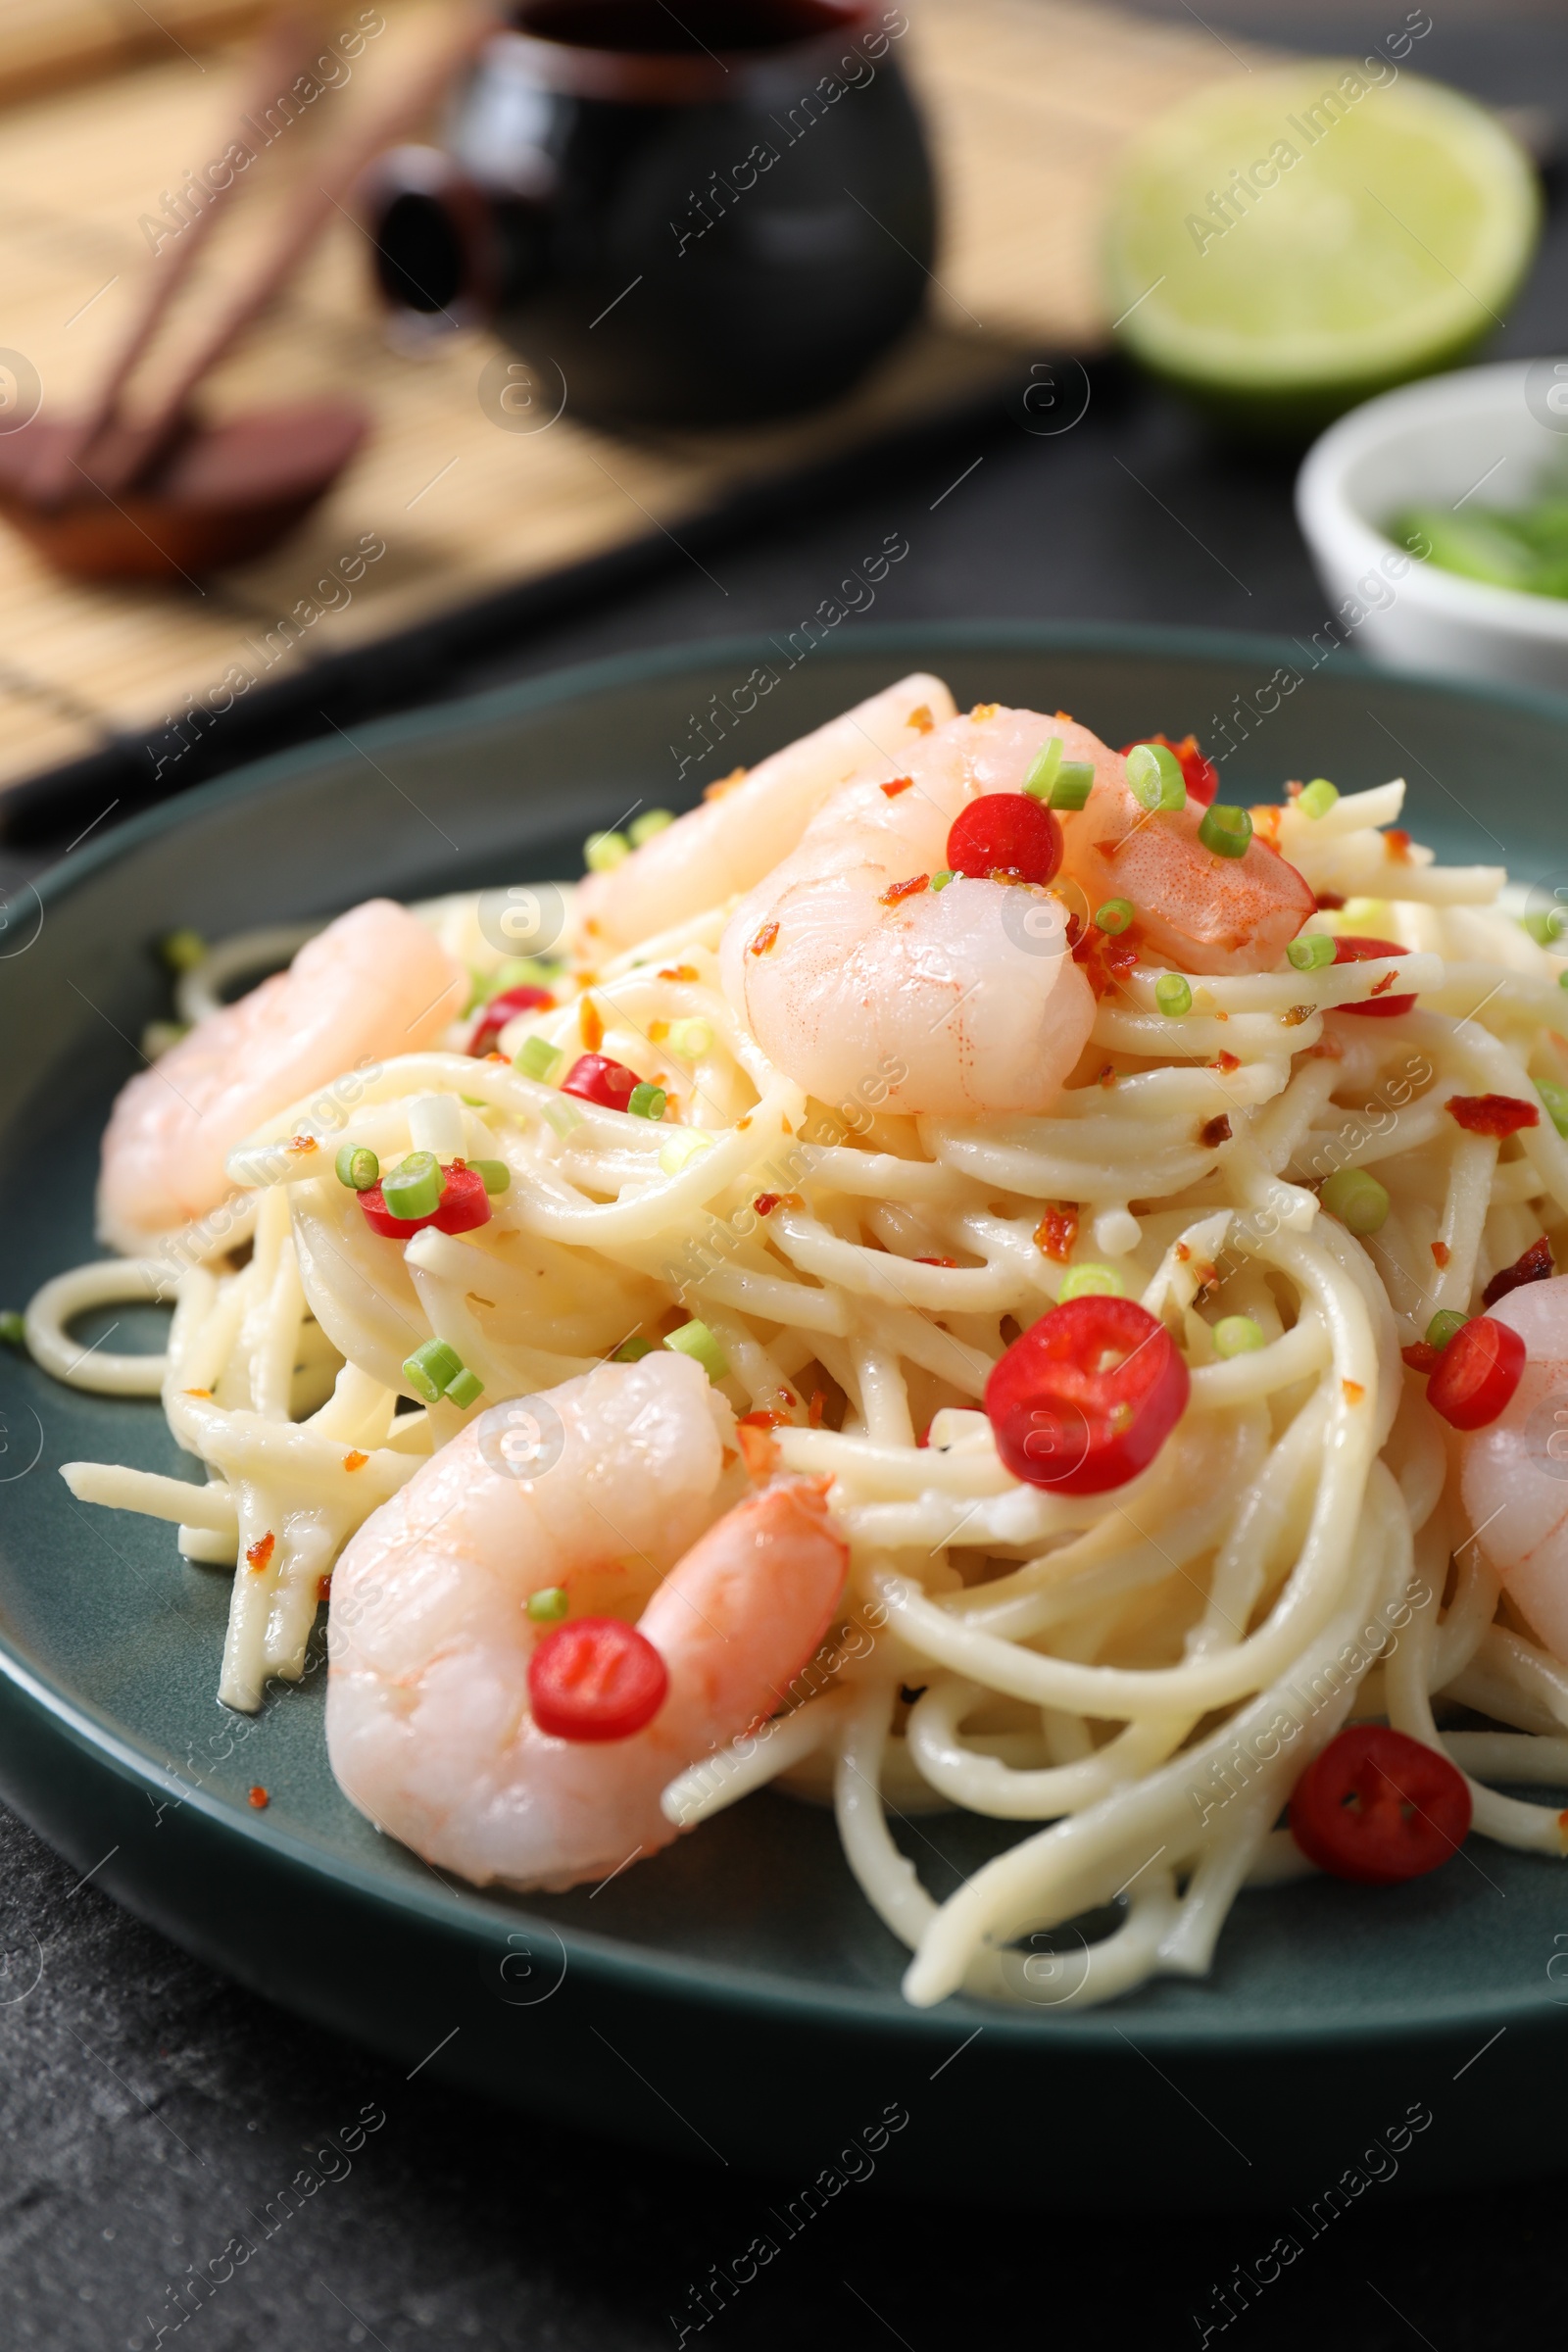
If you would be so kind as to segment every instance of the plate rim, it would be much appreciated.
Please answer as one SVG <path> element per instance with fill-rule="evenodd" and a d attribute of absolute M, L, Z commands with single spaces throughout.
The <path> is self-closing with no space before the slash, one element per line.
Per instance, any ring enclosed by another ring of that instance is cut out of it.
<path fill-rule="evenodd" d="M 1001 2044 L 1099 2056 L 1150 2044 L 1174 2058 L 1243 2058 L 1265 2050 L 1292 2057 L 1423 2043 L 1462 2029 L 1523 2025 L 1548 2029 L 1560 2004 L 1525 1989 L 1425 1999 L 1414 2017 L 1229 2020 L 1219 1993 L 1212 2014 L 1158 2010 L 1137 2017 L 1135 2045 L 1107 2007 L 1056 2015 L 1012 2008 L 961 1993 L 929 2009 L 915 2009 L 886 1989 L 810 1982 L 751 1964 L 667 1952 L 527 1910 L 525 1895 L 502 1903 L 485 1887 L 430 1892 L 416 1882 L 393 1883 L 352 1856 L 327 1854 L 299 1832 L 234 1811 L 232 1802 L 197 1787 L 182 1798 L 216 1835 L 239 1838 L 309 1882 L 326 1877 L 373 1910 L 411 1911 L 428 1928 L 483 1946 L 532 1924 L 560 1939 L 570 1964 L 607 1984 L 687 2006 L 719 2004 L 735 2018 L 839 2026 L 893 2041 L 915 2036 L 933 2048 L 977 2019 Z M 739 634 L 606 657 L 369 721 L 343 750 L 325 735 L 267 756 L 131 816 L 77 858 L 69 852 L 29 883 L 47 910 L 151 843 L 352 754 L 425 742 L 731 662 L 764 661 L 779 650 L 765 634 Z M 997 651 L 1171 660 L 1252 660 L 1299 666 L 1300 645 L 1277 634 L 1154 624 L 964 620 L 877 623 L 814 649 L 831 662 L 885 652 L 890 659 Z M 0 1626 L 0 1693 L 43 1714 L 52 1732 L 122 1781 L 157 1788 L 159 1766 L 133 1736 L 62 1688 Z M 1346 650 L 1335 672 L 1462 705 L 1508 709 L 1568 728 L 1568 693 L 1376 665 Z"/>

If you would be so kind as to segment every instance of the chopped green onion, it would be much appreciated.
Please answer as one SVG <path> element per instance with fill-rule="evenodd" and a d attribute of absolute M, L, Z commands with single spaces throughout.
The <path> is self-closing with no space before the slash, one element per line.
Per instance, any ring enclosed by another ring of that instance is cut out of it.
<path fill-rule="evenodd" d="M 1470 1318 L 1465 1314 L 1456 1310 L 1440 1310 L 1431 1320 L 1427 1328 L 1425 1337 L 1428 1344 L 1440 1349 L 1444 1348 Z"/>
<path fill-rule="evenodd" d="M 700 1320 L 694 1320 L 665 1336 L 662 1344 L 665 1348 L 686 1354 L 701 1364 L 712 1382 L 716 1383 L 724 1378 L 729 1370 L 728 1360 L 710 1329 Z"/>
<path fill-rule="evenodd" d="M 1071 812 L 1081 809 L 1086 804 L 1094 782 L 1095 771 L 1092 762 L 1073 762 L 1063 761 L 1059 768 L 1053 786 L 1049 805 L 1053 810 Z"/>
<path fill-rule="evenodd" d="M 1341 797 L 1336 786 L 1324 778 L 1316 778 L 1305 785 L 1295 803 L 1298 813 L 1314 820 L 1322 818 Z"/>
<path fill-rule="evenodd" d="M 1558 984 L 1560 988 L 1568 989 L 1568 967 L 1565 967 L 1559 974 Z"/>
<path fill-rule="evenodd" d="M 1381 1229 L 1390 1211 L 1390 1196 L 1383 1185 L 1363 1169 L 1344 1169 L 1333 1174 L 1323 1184 L 1320 1196 L 1323 1207 L 1353 1234 L 1369 1235 Z"/>
<path fill-rule="evenodd" d="M 483 1393 L 484 1383 L 469 1369 L 465 1366 L 447 1386 L 444 1392 L 446 1398 L 461 1409 L 466 1409 Z"/>
<path fill-rule="evenodd" d="M 525 1614 L 533 1623 L 556 1623 L 568 1615 L 569 1604 L 567 1594 L 562 1587 L 541 1589 L 530 1595 L 525 1605 Z"/>
<path fill-rule="evenodd" d="M 157 944 L 158 955 L 168 969 L 179 973 L 191 970 L 203 960 L 208 953 L 207 942 L 192 928 L 178 928 L 162 937 Z"/>
<path fill-rule="evenodd" d="M 1125 1297 L 1129 1295 L 1127 1281 L 1118 1269 L 1109 1265 L 1090 1262 L 1071 1266 L 1063 1280 L 1059 1294 L 1059 1303 L 1082 1297 L 1099 1296 Z"/>
<path fill-rule="evenodd" d="M 439 1162 L 430 1152 L 414 1152 L 382 1179 L 382 1197 L 388 1211 L 399 1219 L 413 1219 L 432 1215 L 439 1207 L 444 1182 Z"/>
<path fill-rule="evenodd" d="M 1305 972 L 1321 969 L 1333 964 L 1336 958 L 1336 943 L 1332 937 L 1323 933 L 1303 933 L 1289 943 L 1286 950 L 1288 961 L 1297 970 Z"/>
<path fill-rule="evenodd" d="M 24 1315 L 16 1310 L 0 1310 L 0 1343 L 19 1348 L 25 1348 Z"/>
<path fill-rule="evenodd" d="M 415 1350 L 402 1364 L 403 1375 L 415 1392 L 428 1403 L 436 1403 L 465 1370 L 462 1359 L 448 1344 L 438 1340 L 430 1340 Z"/>
<path fill-rule="evenodd" d="M 478 1109 L 489 1109 L 490 1105 L 486 1099 L 469 1097 L 466 1095 L 460 1095 L 460 1101 L 466 1105 Z"/>
<path fill-rule="evenodd" d="M 1134 918 L 1134 907 L 1127 899 L 1113 898 L 1102 903 L 1094 915 L 1094 923 L 1102 931 L 1115 935 L 1125 931 Z"/>
<path fill-rule="evenodd" d="M 952 869 L 944 869 L 933 874 L 931 880 L 931 889 L 935 892 L 940 892 L 957 877 Z"/>
<path fill-rule="evenodd" d="M 699 1130 L 686 1129 L 675 1131 L 662 1148 L 660 1155 L 660 1169 L 667 1175 L 676 1175 L 697 1155 L 711 1149 L 713 1138 Z"/>
<path fill-rule="evenodd" d="M 1199 839 L 1202 845 L 1216 855 L 1231 858 L 1239 858 L 1245 856 L 1252 835 L 1252 822 L 1249 811 L 1240 808 L 1215 803 L 1206 809 L 1199 828 Z"/>
<path fill-rule="evenodd" d="M 378 1183 L 380 1175 L 379 1161 L 375 1152 L 368 1148 L 345 1144 L 337 1151 L 335 1169 L 339 1183 L 358 1192 L 368 1191 Z"/>
<path fill-rule="evenodd" d="M 526 1040 L 514 1057 L 513 1066 L 522 1075 L 547 1083 L 552 1082 L 565 1059 L 564 1052 L 550 1045 L 542 1036 L 533 1035 Z"/>
<path fill-rule="evenodd" d="M 1061 763 L 1064 746 L 1062 737 L 1052 735 L 1040 749 L 1024 777 L 1022 790 L 1029 796 L 1050 805 L 1053 787 Z"/>
<path fill-rule="evenodd" d="M 667 1102 L 666 1090 L 643 1081 L 633 1088 L 628 1098 L 626 1106 L 629 1113 L 651 1121 L 662 1120 Z"/>
<path fill-rule="evenodd" d="M 709 1051 L 712 1042 L 712 1032 L 710 1024 L 705 1020 L 693 1018 L 676 1020 L 670 1027 L 667 1043 L 671 1054 L 682 1059 L 696 1060 Z"/>
<path fill-rule="evenodd" d="M 1191 1011 L 1193 1001 L 1191 986 L 1187 978 L 1180 974 L 1166 972 L 1155 981 L 1154 994 L 1159 1011 L 1167 1016 L 1182 1017 Z"/>
<path fill-rule="evenodd" d="M 508 1190 L 512 1180 L 512 1172 L 506 1162 L 495 1159 L 484 1158 L 471 1160 L 468 1164 L 480 1177 L 487 1195 L 498 1195 Z"/>
<path fill-rule="evenodd" d="M 1524 929 L 1543 948 L 1548 948 L 1568 931 L 1568 910 L 1559 906 L 1544 911 L 1527 914 L 1519 918 Z"/>
<path fill-rule="evenodd" d="M 675 821 L 672 811 L 662 808 L 652 808 L 635 818 L 628 828 L 628 839 L 635 849 L 659 833 L 666 829 Z"/>
<path fill-rule="evenodd" d="M 631 844 L 625 835 L 614 831 L 593 833 L 584 841 L 583 854 L 586 868 L 592 872 L 610 871 L 625 860 L 631 854 Z"/>
<path fill-rule="evenodd" d="M 1266 1345 L 1264 1332 L 1254 1319 L 1246 1315 L 1232 1315 L 1224 1318 L 1213 1327 L 1212 1338 L 1216 1352 L 1223 1358 L 1230 1358 L 1261 1348 Z"/>
<path fill-rule="evenodd" d="M 1559 1135 L 1568 1138 L 1568 1088 L 1551 1080 L 1537 1080 L 1536 1089 Z"/>
<path fill-rule="evenodd" d="M 1129 788 L 1145 810 L 1179 810 L 1186 806 L 1186 784 L 1179 761 L 1166 746 L 1141 742 L 1126 755 L 1125 773 Z"/>
<path fill-rule="evenodd" d="M 653 1343 L 640 1336 L 633 1335 L 614 1349 L 609 1361 L 620 1363 L 635 1363 L 655 1351 Z"/>

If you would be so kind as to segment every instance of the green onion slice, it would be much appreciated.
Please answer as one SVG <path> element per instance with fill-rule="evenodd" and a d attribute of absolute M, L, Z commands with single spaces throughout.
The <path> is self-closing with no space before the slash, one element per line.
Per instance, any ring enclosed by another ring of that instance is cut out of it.
<path fill-rule="evenodd" d="M 1141 742 L 1126 755 L 1125 771 L 1128 786 L 1145 810 L 1179 810 L 1186 806 L 1186 784 L 1179 761 L 1166 746 Z"/>
<path fill-rule="evenodd" d="M 665 1348 L 686 1354 L 701 1364 L 710 1380 L 717 1384 L 729 1371 L 728 1359 L 710 1329 L 700 1320 L 693 1320 L 665 1337 L 663 1343 Z"/>
<path fill-rule="evenodd" d="M 388 1211 L 400 1219 L 414 1219 L 430 1215 L 439 1207 L 444 1182 L 440 1165 L 433 1154 L 427 1152 L 414 1152 L 382 1179 L 382 1197 Z"/>
<path fill-rule="evenodd" d="M 1206 809 L 1199 828 L 1199 840 L 1215 855 L 1238 859 L 1245 856 L 1252 835 L 1252 821 L 1248 809 L 1216 803 Z"/>

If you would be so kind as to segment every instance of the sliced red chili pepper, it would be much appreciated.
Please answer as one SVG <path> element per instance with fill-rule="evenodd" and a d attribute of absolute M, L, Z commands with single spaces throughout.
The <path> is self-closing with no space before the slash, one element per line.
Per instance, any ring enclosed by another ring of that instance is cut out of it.
<path fill-rule="evenodd" d="M 1551 1277 L 1555 1270 L 1550 1243 L 1544 1233 L 1520 1254 L 1518 1259 L 1493 1276 L 1483 1290 L 1483 1304 L 1489 1307 L 1517 1288 Z"/>
<path fill-rule="evenodd" d="M 1050 883 L 1061 864 L 1064 844 L 1060 823 L 1051 810 L 1025 793 L 988 793 L 966 805 L 950 828 L 945 855 L 949 870 L 974 878 L 987 878 L 999 869 L 1015 874 L 1023 882 L 1038 884 Z"/>
<path fill-rule="evenodd" d="M 442 1164 L 443 1187 L 438 1208 L 424 1216 L 413 1219 L 398 1218 L 387 1209 L 380 1184 L 357 1195 L 360 1207 L 372 1231 L 385 1238 L 406 1240 L 428 1226 L 452 1235 L 474 1230 L 491 1220 L 491 1204 L 481 1177 L 463 1161 Z"/>
<path fill-rule="evenodd" d="M 1470 1319 L 1445 1346 L 1429 1382 L 1428 1398 L 1434 1409 L 1454 1428 L 1467 1431 L 1490 1425 L 1505 1410 L 1520 1383 L 1528 1355 L 1522 1335 L 1500 1320 L 1484 1315 Z"/>
<path fill-rule="evenodd" d="M 1402 1361 L 1410 1368 L 1423 1375 L 1430 1375 L 1440 1361 L 1444 1351 L 1433 1344 L 1423 1340 L 1404 1346 L 1400 1350 Z"/>
<path fill-rule="evenodd" d="M 1335 942 L 1335 963 L 1379 959 L 1387 956 L 1399 957 L 1410 952 L 1400 944 L 1367 936 L 1340 935 Z M 1383 996 L 1379 1001 L 1341 1005 L 1336 1010 L 1367 1017 L 1393 1017 L 1406 1013 L 1414 1006 L 1417 998 L 1413 995 Z"/>
<path fill-rule="evenodd" d="M 479 1057 L 489 1053 L 510 1021 L 524 1011 L 553 1008 L 557 1000 L 548 989 L 530 984 L 521 984 L 495 994 L 481 1009 L 466 1050 L 470 1056 Z"/>
<path fill-rule="evenodd" d="M 1426 1874 L 1447 1860 L 1459 1848 L 1471 1824 L 1472 1800 L 1464 1777 L 1446 1757 L 1396 1730 L 1374 1724 L 1356 1724 L 1339 1733 L 1299 1777 L 1290 1802 L 1290 1828 L 1297 1843 L 1311 1861 L 1336 1876 L 1363 1885 L 1393 1885 Z"/>
<path fill-rule="evenodd" d="M 1540 1124 L 1540 1110 L 1538 1105 L 1524 1100 L 1495 1094 L 1473 1097 L 1452 1096 L 1445 1106 L 1466 1132 L 1499 1139 Z"/>
<path fill-rule="evenodd" d="M 668 1672 L 660 1651 L 635 1628 L 616 1618 L 585 1617 L 561 1625 L 541 1639 L 528 1661 L 527 1678 L 533 1718 L 540 1731 L 566 1740 L 604 1742 L 627 1739 L 647 1726 L 662 1708 L 668 1690 Z"/>
<path fill-rule="evenodd" d="M 595 1054 L 585 1054 L 576 1060 L 562 1082 L 560 1091 L 602 1106 L 625 1110 L 632 1092 L 640 1082 L 636 1072 L 610 1057 Z"/>
<path fill-rule="evenodd" d="M 1125 1484 L 1151 1463 L 1186 1407 L 1190 1392 L 1189 1370 L 1162 1324 L 1135 1300 L 1097 1294 L 1056 1305 L 1017 1339 L 992 1369 L 983 1398 L 1002 1460 L 1015 1478 L 1071 1494 L 1093 1494 Z"/>
<path fill-rule="evenodd" d="M 1200 751 L 1196 737 L 1191 734 L 1178 743 L 1161 732 L 1136 741 L 1164 747 L 1172 753 L 1181 768 L 1189 800 L 1202 807 L 1211 806 L 1216 797 L 1219 783 L 1217 768 Z M 1123 758 L 1137 747 L 1137 743 L 1128 743 L 1120 748 Z"/>

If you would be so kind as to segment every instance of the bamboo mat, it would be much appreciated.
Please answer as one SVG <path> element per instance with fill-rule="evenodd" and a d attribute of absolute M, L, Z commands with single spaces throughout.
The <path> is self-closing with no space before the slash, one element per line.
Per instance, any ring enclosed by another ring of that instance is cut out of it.
<path fill-rule="evenodd" d="M 1154 110 L 1245 61 L 1201 31 L 1152 23 L 1079 0 L 910 0 L 911 29 L 898 50 L 927 111 L 943 190 L 944 233 L 928 321 L 850 397 L 798 422 L 695 435 L 600 433 L 570 417 L 532 436 L 499 430 L 479 407 L 478 377 L 499 347 L 475 333 L 414 357 L 389 349 L 370 296 L 365 234 L 344 215 L 286 295 L 216 376 L 205 397 L 209 413 L 347 389 L 372 407 L 376 429 L 362 456 L 302 528 L 270 558 L 193 589 L 87 588 L 61 581 L 18 539 L 0 527 L 0 790 L 127 741 L 146 746 L 149 782 L 161 757 L 172 787 L 194 710 L 211 715 L 337 656 L 665 532 L 755 488 L 1027 381 L 1031 360 L 1097 347 L 1107 332 L 1097 288 L 1096 242 L 1105 177 L 1121 140 Z M 11 108 L 0 135 L 0 202 L 9 229 L 0 260 L 0 340 L 38 368 L 48 401 L 67 406 L 120 331 L 149 247 L 141 217 L 226 141 L 225 101 L 240 73 L 240 48 L 202 48 L 203 27 L 228 33 L 247 9 L 164 0 L 176 53 Z M 323 93 L 296 131 L 300 169 L 440 25 L 440 0 L 382 0 L 386 28 L 365 51 L 347 87 Z M 0 19 L 0 94 L 19 83 L 30 24 L 37 78 L 46 9 L 73 34 L 87 68 L 117 53 L 90 49 L 91 21 L 107 18 L 124 33 L 132 0 L 9 0 L 12 25 Z M 214 237 L 167 349 L 199 318 L 204 287 L 259 235 L 290 173 L 279 168 L 247 196 Z M 352 577 L 361 549 L 385 549 Z"/>

